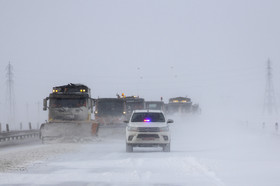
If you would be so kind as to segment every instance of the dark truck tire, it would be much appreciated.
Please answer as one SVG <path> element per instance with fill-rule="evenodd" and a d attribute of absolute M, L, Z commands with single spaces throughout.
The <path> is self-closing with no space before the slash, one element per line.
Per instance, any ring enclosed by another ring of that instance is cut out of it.
<path fill-rule="evenodd" d="M 133 152 L 133 146 L 130 144 L 126 143 L 126 152 Z"/>

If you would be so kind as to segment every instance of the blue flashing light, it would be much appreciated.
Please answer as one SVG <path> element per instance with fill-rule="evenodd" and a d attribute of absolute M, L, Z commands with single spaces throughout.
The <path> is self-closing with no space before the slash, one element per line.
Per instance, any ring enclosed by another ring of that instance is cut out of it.
<path fill-rule="evenodd" d="M 145 118 L 144 121 L 145 122 L 149 122 L 152 121 L 148 118 Z"/>

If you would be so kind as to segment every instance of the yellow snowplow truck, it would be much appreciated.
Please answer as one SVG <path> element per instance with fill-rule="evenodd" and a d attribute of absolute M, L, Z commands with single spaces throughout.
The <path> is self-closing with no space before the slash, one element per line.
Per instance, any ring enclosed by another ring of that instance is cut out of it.
<path fill-rule="evenodd" d="M 91 138 L 93 136 L 97 134 L 98 124 L 91 119 L 91 114 L 93 113 L 94 101 L 91 97 L 90 88 L 82 84 L 74 84 L 70 83 L 70 84 L 62 86 L 53 87 L 52 93 L 48 97 L 44 99 L 43 110 L 48 110 L 48 121 L 42 124 L 40 128 L 40 137 L 43 143 L 49 141 L 58 139 L 63 141 L 74 140 L 74 141 L 78 140 Z"/>

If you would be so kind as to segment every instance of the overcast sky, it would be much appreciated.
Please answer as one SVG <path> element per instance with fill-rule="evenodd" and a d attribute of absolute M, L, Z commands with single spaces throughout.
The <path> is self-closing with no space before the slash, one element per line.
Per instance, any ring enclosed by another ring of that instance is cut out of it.
<path fill-rule="evenodd" d="M 0 68 L 1 74 L 0 109 L 4 110 L 7 100 L 6 79 L 6 67 L 10 61 L 13 67 L 16 108 L 18 120 L 25 120 L 36 117 L 37 102 L 48 96 L 54 86 L 72 83 L 82 83 L 88 85 L 92 91 L 92 97 L 115 97 L 116 93 L 124 93 L 128 95 L 138 95 L 148 100 L 159 100 L 162 95 L 166 103 L 170 97 L 183 96 L 188 96 L 205 107 L 209 104 L 217 102 L 230 105 L 249 105 L 262 106 L 265 92 L 265 63 L 269 57 L 273 65 L 273 81 L 277 96 L 279 95 L 280 47 L 280 1 L 274 0 L 164 0 L 61 0 L 40 1 L 36 0 L 0 0 Z M 5 116 L 2 111 L 0 122 L 4 120 Z M 42 115 L 42 120 L 48 119 Z"/>

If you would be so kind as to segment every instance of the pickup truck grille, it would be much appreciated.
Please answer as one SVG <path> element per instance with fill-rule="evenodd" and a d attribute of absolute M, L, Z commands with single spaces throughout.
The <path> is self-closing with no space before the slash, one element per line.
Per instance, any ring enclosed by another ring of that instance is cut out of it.
<path fill-rule="evenodd" d="M 136 137 L 138 138 L 147 139 L 158 138 L 160 137 L 156 134 L 140 134 Z"/>
<path fill-rule="evenodd" d="M 156 127 L 139 127 L 138 130 L 140 132 L 159 132 L 160 130 L 160 128 Z"/>

